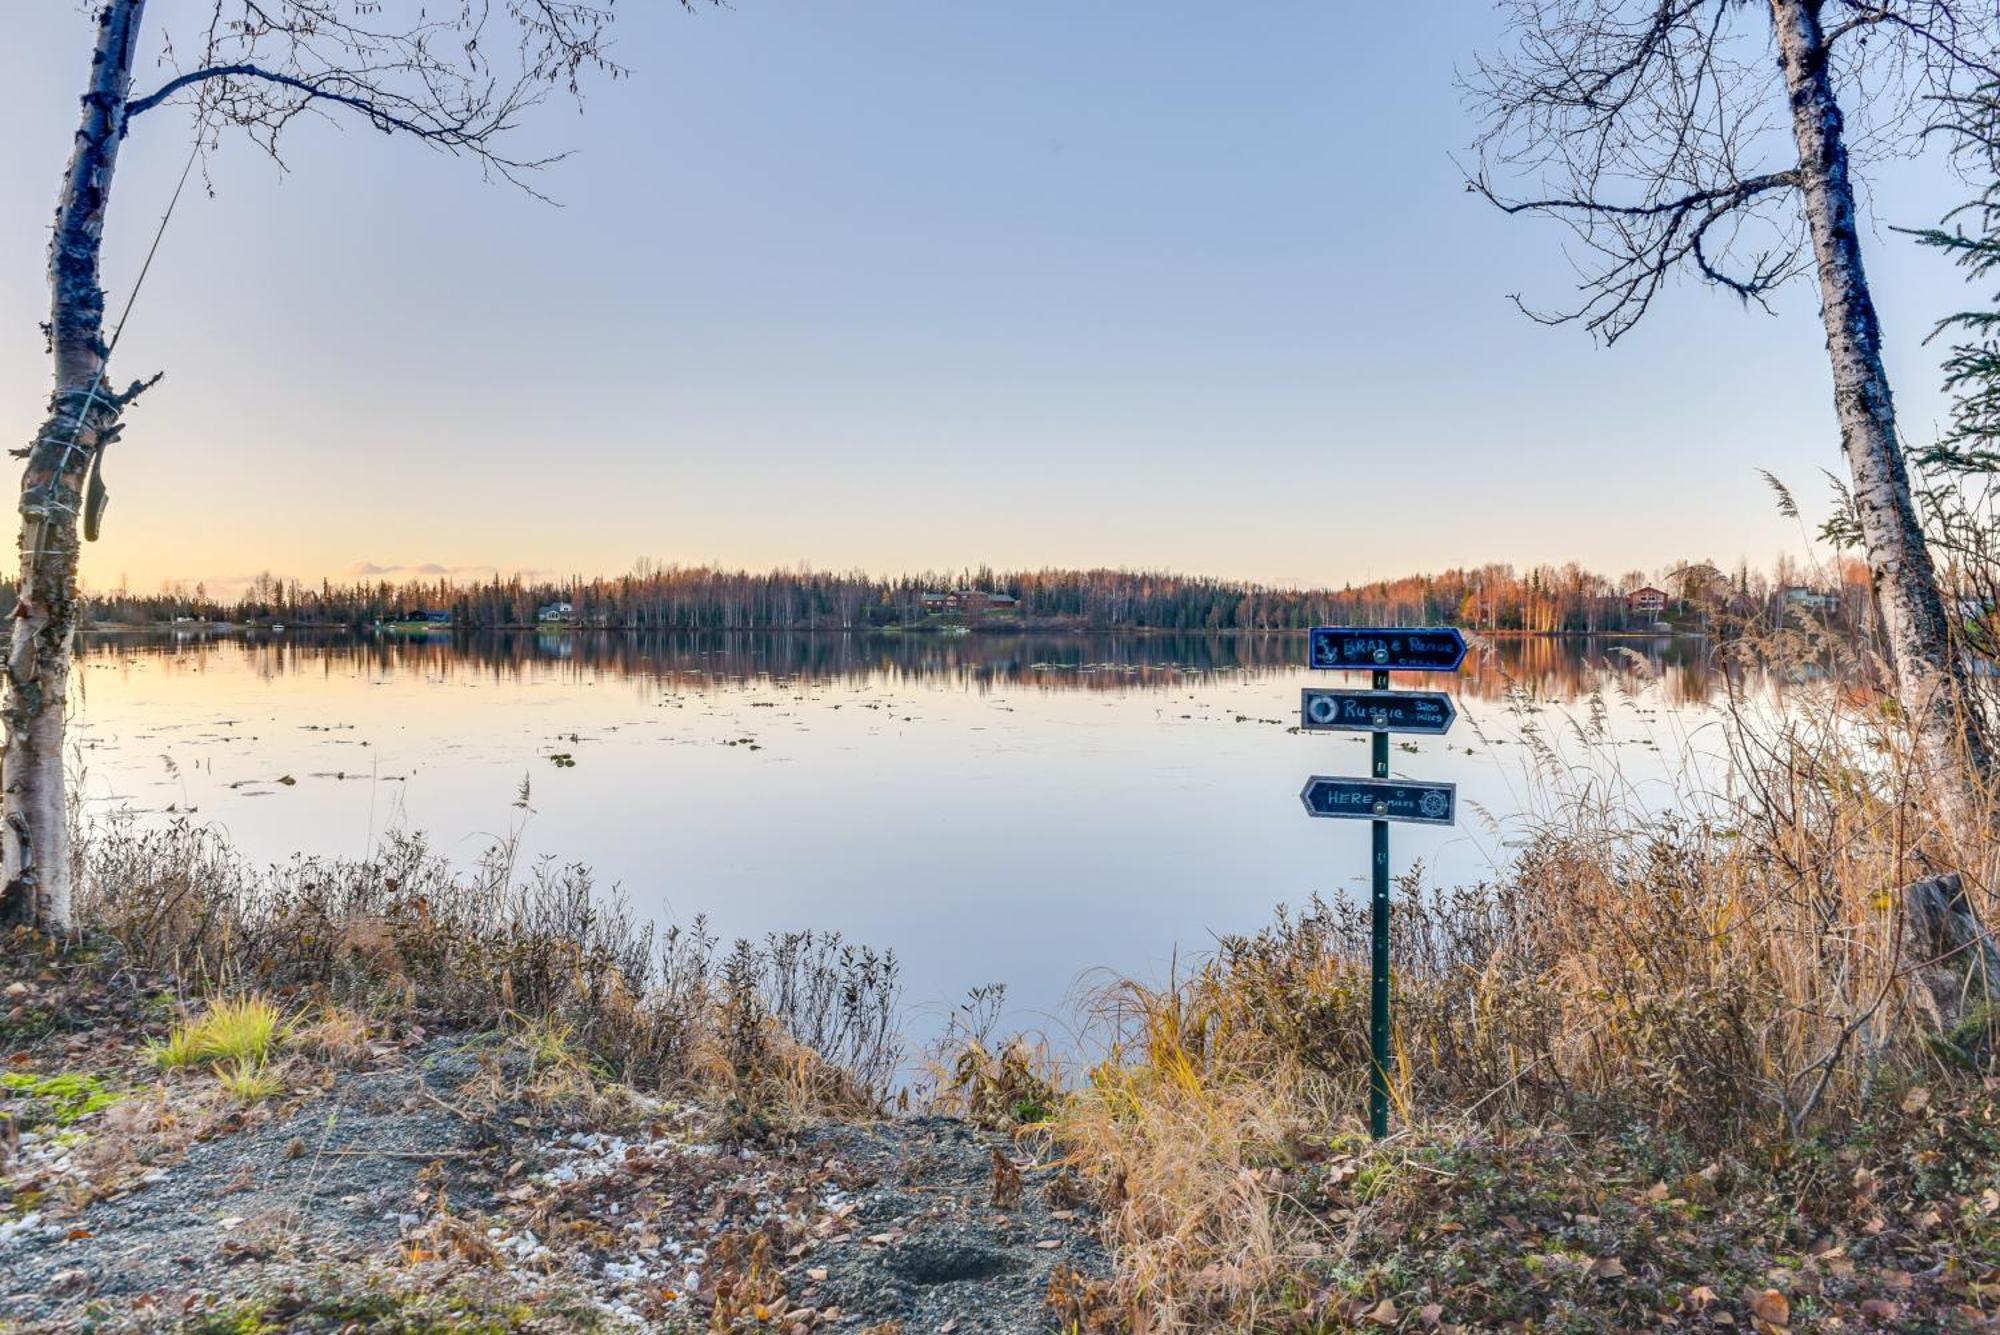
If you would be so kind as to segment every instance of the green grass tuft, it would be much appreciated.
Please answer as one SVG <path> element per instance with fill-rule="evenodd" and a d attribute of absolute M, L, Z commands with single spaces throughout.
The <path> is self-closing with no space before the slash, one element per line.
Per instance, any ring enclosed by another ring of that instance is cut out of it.
<path fill-rule="evenodd" d="M 259 1060 L 243 1056 L 232 1063 L 217 1069 L 217 1079 L 227 1092 L 244 1103 L 256 1103 L 275 1096 L 283 1087 L 282 1082 Z"/>
<path fill-rule="evenodd" d="M 165 1070 L 201 1065 L 261 1066 L 282 1042 L 288 1029 L 276 1007 L 262 997 L 219 999 L 201 1016 L 178 1024 L 165 1042 L 152 1045 L 149 1050 L 155 1062 Z"/>

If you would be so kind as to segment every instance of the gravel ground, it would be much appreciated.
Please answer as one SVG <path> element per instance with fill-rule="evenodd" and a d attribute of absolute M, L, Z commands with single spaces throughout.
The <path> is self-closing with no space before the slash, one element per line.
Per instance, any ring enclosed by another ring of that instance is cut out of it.
<path fill-rule="evenodd" d="M 280 1274 L 363 1262 L 393 1248 L 424 1216 L 418 1174 L 430 1163 L 441 1164 L 446 1190 L 464 1194 L 468 1172 L 489 1171 L 498 1149 L 479 1121 L 456 1115 L 437 1102 L 474 1073 L 477 1063 L 461 1045 L 436 1042 L 398 1059 L 391 1068 L 342 1076 L 331 1090 L 307 1096 L 273 1119 L 232 1128 L 226 1121 L 212 1137 L 190 1144 L 177 1162 L 164 1163 L 77 1210 L 45 1205 L 0 1246 L 0 1310 L 25 1323 L 81 1316 L 92 1303 L 107 1313 L 156 1315 L 188 1310 L 244 1292 Z"/>
<path fill-rule="evenodd" d="M 196 1137 L 108 1173 L 91 1146 L 118 1133 L 119 1107 L 82 1118 L 63 1137 L 29 1135 L 11 1165 L 14 1208 L 0 1225 L 0 1331 L 166 1330 L 255 1306 L 270 1328 L 338 1328 L 318 1294 L 453 1291 L 511 1304 L 516 1328 L 706 1330 L 719 1307 L 745 1329 L 1017 1335 L 1051 1329 L 1043 1299 L 1056 1272 L 1107 1273 L 1090 1215 L 1069 1198 L 1067 1178 L 1023 1147 L 946 1118 L 810 1126 L 758 1147 L 720 1148 L 701 1139 L 686 1112 L 635 1096 L 562 1109 L 491 1097 L 522 1060 L 490 1040 L 427 1036 L 378 1053 L 372 1069 L 333 1072 L 248 1113 L 211 1118 Z M 148 1105 L 149 1128 L 176 1124 L 170 1085 Z"/>
<path fill-rule="evenodd" d="M 855 1211 L 844 1221 L 852 1238 L 818 1248 L 793 1270 L 825 1273 L 825 1279 L 802 1290 L 802 1301 L 842 1310 L 841 1329 L 859 1329 L 894 1318 L 909 1332 L 947 1331 L 1023 1335 L 1051 1328 L 1042 1303 L 1052 1275 L 1065 1268 L 1101 1278 L 1108 1270 L 1088 1219 L 1065 1203 L 1064 1178 L 1051 1167 L 1023 1166 L 1019 1198 L 1004 1208 L 993 1205 L 994 1149 L 1013 1159 L 1014 1148 L 954 1120 L 924 1119 L 861 1126 L 831 1125 L 801 1137 L 801 1152 L 827 1155 L 856 1170 L 862 1183 L 850 1196 Z"/>

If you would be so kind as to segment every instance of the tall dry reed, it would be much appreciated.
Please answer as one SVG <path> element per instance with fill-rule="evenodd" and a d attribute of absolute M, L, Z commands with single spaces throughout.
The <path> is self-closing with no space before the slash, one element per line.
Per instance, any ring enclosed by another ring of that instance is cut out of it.
<path fill-rule="evenodd" d="M 1531 1122 L 1610 1132 L 1637 1125 L 1712 1146 L 1797 1136 L 1858 1111 L 1876 1090 L 1955 1070 L 1992 1068 L 1999 1021 L 1977 951 L 1936 940 L 1908 888 L 1949 869 L 1961 921 L 1993 921 L 1995 849 L 1990 819 L 1951 829 L 1934 814 L 1945 808 L 1881 697 L 1826 682 L 1774 693 L 1738 682 L 1725 723 L 1678 744 L 1697 756 L 1653 803 L 1603 723 L 1618 690 L 1644 688 L 1614 666 L 1600 694 L 1569 718 L 1522 699 L 1511 720 L 1526 759 L 1526 816 L 1508 830 L 1515 852 L 1486 884 L 1441 890 L 1417 871 L 1396 887 L 1391 942 L 1394 995 L 1393 1105 L 1406 1139 L 1477 1137 Z M 1253 1328 L 1274 1284 L 1344 1245 L 1336 1219 L 1283 1200 L 1286 1164 L 1364 1147 L 1370 932 L 1366 905 L 1316 899 L 1255 935 L 1226 940 L 1187 974 L 1160 987 L 1125 980 L 1099 994 L 1096 1011 L 1109 1044 L 1057 1116 L 1056 1136 L 1102 1189 L 1125 1302 L 1135 1325 L 1152 1330 Z M 1357 1162 L 1356 1172 L 1393 1172 L 1394 1156 Z"/>

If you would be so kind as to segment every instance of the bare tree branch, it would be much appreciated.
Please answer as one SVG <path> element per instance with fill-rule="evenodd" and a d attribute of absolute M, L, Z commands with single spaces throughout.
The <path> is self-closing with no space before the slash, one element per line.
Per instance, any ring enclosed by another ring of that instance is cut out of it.
<path fill-rule="evenodd" d="M 1632 329 L 1670 279 L 1680 273 L 1764 307 L 1773 292 L 1812 266 L 1795 199 L 1801 183 L 1784 87 L 1772 74 L 1772 31 L 1767 6 L 1732 0 L 1508 0 L 1510 50 L 1480 62 L 1464 86 L 1487 121 L 1467 188 L 1506 211 L 1555 217 L 1572 232 L 1579 298 L 1569 306 L 1530 313 L 1546 323 L 1578 322 L 1608 343 Z M 1866 86 L 1872 96 L 1849 99 L 1846 141 L 1854 152 L 1911 151 L 1921 140 L 1918 109 L 1931 97 L 1999 77 L 1992 15 L 1974 15 L 1971 0 L 1827 0 L 1829 73 L 1840 83 Z"/>
<path fill-rule="evenodd" d="M 530 191 L 524 177 L 563 155 L 519 155 L 503 146 L 522 113 L 558 90 L 580 98 L 586 74 L 620 77 L 627 71 L 610 56 L 611 5 L 573 0 L 458 0 L 441 4 L 402 0 L 355 5 L 343 0 L 208 0 L 195 20 L 180 14 L 165 21 L 160 63 L 172 72 L 159 86 L 126 102 L 126 120 L 170 104 L 193 106 L 203 144 L 212 147 L 226 130 L 241 131 L 281 164 L 280 141 L 301 114 L 356 115 L 383 132 L 407 135 L 446 152 L 474 158 L 488 171 Z M 691 11 L 698 0 L 676 0 Z"/>

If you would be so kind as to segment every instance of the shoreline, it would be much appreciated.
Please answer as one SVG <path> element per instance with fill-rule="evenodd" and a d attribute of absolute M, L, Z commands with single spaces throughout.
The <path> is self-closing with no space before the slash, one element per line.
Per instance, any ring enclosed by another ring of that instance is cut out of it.
<path fill-rule="evenodd" d="M 1214 638 L 1299 638 L 1308 634 L 1308 628 L 1262 629 L 1190 629 L 1144 626 L 1091 626 L 1065 622 L 1041 622 L 850 627 L 556 626 L 526 623 L 460 627 L 357 626 L 345 623 L 286 622 L 276 627 L 249 623 L 145 624 L 103 622 L 80 627 L 78 633 L 96 635 L 287 635 L 295 632 L 412 638 L 446 638 L 501 634 L 656 636 L 661 635 L 786 635 L 875 637 L 926 636 L 957 638 L 962 636 L 1049 635 Z M 1673 629 L 1661 631 L 1611 630 L 1570 631 L 1472 630 L 1461 627 L 1469 638 L 1492 640 L 1705 640 L 1715 638 L 1709 631 Z"/>

